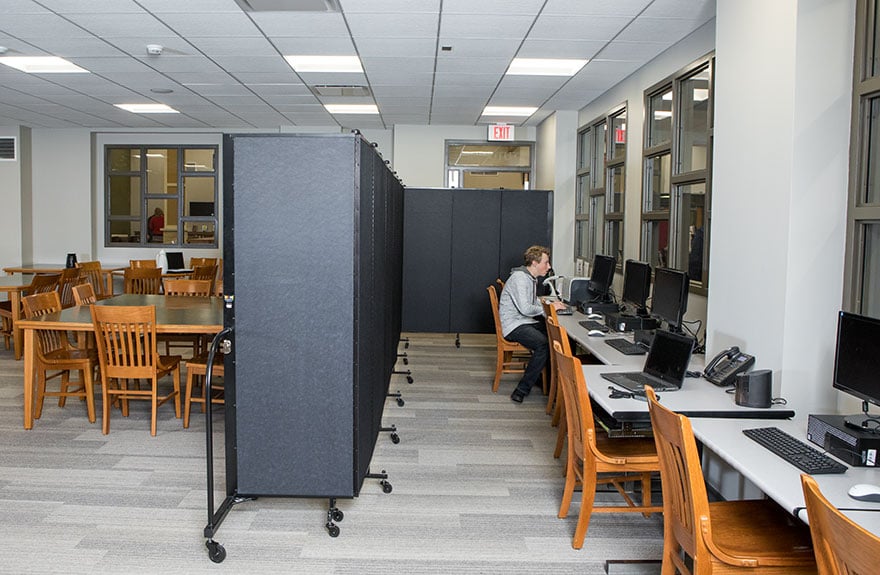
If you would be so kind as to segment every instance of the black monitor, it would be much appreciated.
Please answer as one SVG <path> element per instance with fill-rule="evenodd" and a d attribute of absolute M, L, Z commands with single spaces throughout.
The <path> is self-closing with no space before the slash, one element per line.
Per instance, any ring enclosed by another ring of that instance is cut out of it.
<path fill-rule="evenodd" d="M 681 332 L 682 320 L 687 308 L 689 281 L 687 273 L 682 271 L 668 268 L 657 268 L 655 272 L 651 311 L 654 316 L 666 322 L 670 331 Z"/>
<path fill-rule="evenodd" d="M 624 276 L 622 298 L 623 303 L 630 305 L 634 308 L 634 314 L 642 316 L 647 315 L 646 303 L 650 294 L 651 280 L 651 267 L 649 263 L 634 260 L 630 259 L 625 262 L 624 269 Z"/>
<path fill-rule="evenodd" d="M 189 203 L 189 216 L 198 217 L 207 217 L 214 216 L 214 202 L 205 202 L 193 201 Z"/>
<path fill-rule="evenodd" d="M 611 302 L 610 291 L 616 266 L 616 258 L 607 255 L 595 254 L 592 267 L 590 271 L 590 276 L 588 289 L 590 301 L 594 303 Z"/>
<path fill-rule="evenodd" d="M 877 430 L 880 426 L 880 419 L 868 416 L 868 403 L 880 406 L 880 319 L 873 318 L 842 311 L 838 314 L 838 323 L 833 378 L 833 387 L 862 400 L 862 415 L 845 417 L 846 424 L 862 429 Z"/>

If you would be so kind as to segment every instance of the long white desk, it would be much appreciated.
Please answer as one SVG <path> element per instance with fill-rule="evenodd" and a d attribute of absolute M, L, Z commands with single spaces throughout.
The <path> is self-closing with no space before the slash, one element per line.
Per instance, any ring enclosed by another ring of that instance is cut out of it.
<path fill-rule="evenodd" d="M 806 439 L 807 417 L 802 417 L 791 420 L 779 421 L 732 419 L 704 419 L 692 418 L 691 423 L 695 436 L 705 449 L 709 449 L 781 506 L 804 521 L 808 520 L 806 513 L 801 481 L 802 471 L 744 435 L 741 430 L 756 427 L 775 426 L 821 451 L 823 450 Z M 850 498 L 846 493 L 852 485 L 860 483 L 880 484 L 880 468 L 848 466 L 846 473 L 813 475 L 824 496 L 835 506 L 855 521 L 873 533 L 880 534 L 880 503 L 863 502 Z"/>

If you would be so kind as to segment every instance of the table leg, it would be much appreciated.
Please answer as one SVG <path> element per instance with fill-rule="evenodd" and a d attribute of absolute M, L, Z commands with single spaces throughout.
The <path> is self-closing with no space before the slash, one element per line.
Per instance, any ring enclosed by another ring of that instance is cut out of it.
<path fill-rule="evenodd" d="M 33 426 L 34 383 L 34 360 L 36 340 L 34 328 L 24 330 L 24 428 L 30 430 Z"/>
<path fill-rule="evenodd" d="M 22 357 L 22 331 L 18 324 L 21 317 L 21 292 L 17 291 L 12 291 L 10 294 L 11 309 L 13 325 L 13 338 L 15 359 L 19 361 Z"/>

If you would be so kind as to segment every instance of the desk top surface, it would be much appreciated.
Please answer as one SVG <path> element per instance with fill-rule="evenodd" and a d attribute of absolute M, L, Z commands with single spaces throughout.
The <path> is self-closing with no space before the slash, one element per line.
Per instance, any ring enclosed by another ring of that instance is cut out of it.
<path fill-rule="evenodd" d="M 223 314 L 222 299 L 217 297 L 204 298 L 199 297 L 123 294 L 97 302 L 96 305 L 122 306 L 156 305 L 157 331 L 171 333 L 198 333 L 219 332 L 223 326 Z M 77 331 L 88 331 L 93 329 L 90 307 L 86 306 L 76 306 L 32 320 L 23 320 L 18 323 L 23 329 L 36 328 L 56 328 Z"/>

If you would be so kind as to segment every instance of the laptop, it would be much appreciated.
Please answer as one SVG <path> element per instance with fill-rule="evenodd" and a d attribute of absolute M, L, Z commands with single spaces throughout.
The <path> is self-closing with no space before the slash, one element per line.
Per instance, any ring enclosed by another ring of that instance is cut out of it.
<path fill-rule="evenodd" d="M 642 371 L 636 372 L 600 373 L 602 377 L 631 392 L 643 395 L 645 386 L 649 385 L 659 392 L 677 391 L 682 385 L 695 343 L 694 338 L 688 335 L 674 333 L 663 330 L 657 330 L 655 334 Z"/>
<path fill-rule="evenodd" d="M 183 252 L 166 252 L 167 270 L 168 273 L 190 273 L 194 270 L 185 268 Z"/>

